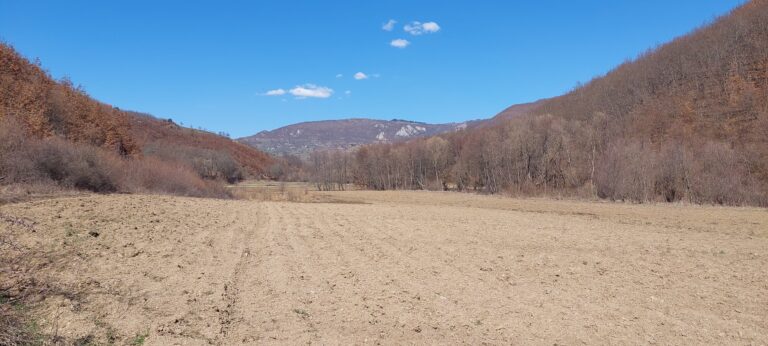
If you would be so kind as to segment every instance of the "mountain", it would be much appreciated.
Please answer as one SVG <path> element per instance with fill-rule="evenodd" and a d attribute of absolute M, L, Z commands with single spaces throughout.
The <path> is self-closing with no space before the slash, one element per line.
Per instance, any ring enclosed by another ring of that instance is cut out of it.
<path fill-rule="evenodd" d="M 364 119 L 351 119 L 320 121 L 297 123 L 270 131 L 263 131 L 251 136 L 237 139 L 241 142 L 273 154 L 290 154 L 304 156 L 315 150 L 347 149 L 370 143 L 392 143 L 420 137 L 426 137 L 448 132 L 458 131 L 474 125 L 477 121 L 459 123 L 431 124 L 398 119 L 388 120 Z"/>

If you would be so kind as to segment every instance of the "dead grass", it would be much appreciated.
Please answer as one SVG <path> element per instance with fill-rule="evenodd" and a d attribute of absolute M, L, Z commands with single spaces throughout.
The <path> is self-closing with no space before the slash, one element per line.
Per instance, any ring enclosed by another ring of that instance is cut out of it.
<path fill-rule="evenodd" d="M 333 194 L 326 191 L 319 191 L 314 184 L 298 182 L 281 182 L 257 180 L 251 180 L 235 185 L 228 186 L 230 192 L 235 199 L 254 201 L 284 202 L 301 203 L 326 203 L 349 204 L 365 204 L 366 202 L 357 200 L 344 198 L 343 195 Z"/>
<path fill-rule="evenodd" d="M 274 183 L 270 182 L 250 182 L 229 187 L 233 196 L 237 199 L 256 201 L 289 202 L 311 202 L 313 199 L 308 187 L 302 184 L 279 182 Z"/>
<path fill-rule="evenodd" d="M 43 345 L 49 338 L 41 333 L 35 318 L 28 313 L 27 302 L 33 299 L 41 299 L 47 295 L 46 290 L 40 287 L 31 274 L 28 267 L 29 249 L 18 244 L 8 234 L 0 234 L 0 277 L 4 278 L 0 284 L 0 345 L 14 346 L 19 345 Z M 11 225 L 29 230 L 33 228 L 26 220 L 0 215 L 0 224 Z"/>

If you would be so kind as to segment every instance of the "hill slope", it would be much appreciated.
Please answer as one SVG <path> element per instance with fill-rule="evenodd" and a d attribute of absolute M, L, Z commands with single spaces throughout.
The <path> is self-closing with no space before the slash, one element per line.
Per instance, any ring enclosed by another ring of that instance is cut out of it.
<path fill-rule="evenodd" d="M 135 142 L 142 148 L 153 146 L 176 146 L 189 147 L 226 153 L 231 156 L 253 176 L 264 176 L 269 165 L 275 162 L 273 158 L 265 153 L 249 146 L 219 135 L 204 131 L 180 126 L 170 121 L 160 119 L 144 114 L 133 112 L 126 112 L 130 126 L 130 133 Z"/>
<path fill-rule="evenodd" d="M 511 106 L 505 109 L 496 115 L 488 121 L 484 122 L 483 126 L 485 127 L 493 125 L 497 125 L 504 122 L 529 113 L 546 102 L 548 101 L 548 99 L 544 99 L 529 103 L 517 104 Z"/>
<path fill-rule="evenodd" d="M 123 111 L 92 99 L 78 87 L 74 87 L 68 80 L 56 81 L 45 72 L 40 66 L 29 62 L 8 45 L 0 44 L 0 118 L 11 116 L 19 119 L 32 137 L 40 138 L 59 137 L 71 142 L 99 147 L 122 156 L 141 156 L 144 152 L 144 148 L 155 143 L 160 143 L 199 149 L 225 152 L 230 155 L 253 175 L 261 175 L 273 160 L 264 153 L 224 137 L 207 132 L 184 128 L 171 123 L 136 113 Z"/>
<path fill-rule="evenodd" d="M 440 135 L 445 141 L 415 141 L 403 144 L 375 145 L 360 150 L 354 159 L 355 181 L 374 189 L 439 187 L 530 194 L 569 194 L 631 201 L 684 201 L 703 203 L 768 205 L 768 0 L 752 0 L 706 26 L 643 54 L 563 96 L 511 108 L 500 114 L 489 125 L 454 134 Z M 339 179 L 348 169 L 337 164 L 315 168 L 320 180 Z"/>
<path fill-rule="evenodd" d="M 267 154 L 224 137 L 201 131 L 179 127 L 174 123 L 135 113 L 123 111 L 90 98 L 80 87 L 74 87 L 68 80 L 56 81 L 37 64 L 32 64 L 7 45 L 0 44 L 0 204 L 4 200 L 16 200 L 32 193 L 46 193 L 52 189 L 78 189 L 102 192 L 148 192 L 195 196 L 229 197 L 229 193 L 222 185 L 224 181 L 231 183 L 249 176 L 262 177 L 275 161 Z"/>
<path fill-rule="evenodd" d="M 596 123 L 604 122 L 603 133 L 605 143 L 614 143 L 624 139 L 649 143 L 657 149 L 666 146 L 702 147 L 708 143 L 719 143 L 732 150 L 745 165 L 749 175 L 767 185 L 768 177 L 768 0 L 753 0 L 706 26 L 655 49 L 650 50 L 635 60 L 621 65 L 603 77 L 597 78 L 568 94 L 543 102 L 527 112 L 536 115 L 551 115 L 563 119 Z"/>
<path fill-rule="evenodd" d="M 395 119 L 391 120 L 361 119 L 337 120 L 319 121 L 299 123 L 283 127 L 270 131 L 263 131 L 255 135 L 239 139 L 239 141 L 268 152 L 279 154 L 285 153 L 304 156 L 314 150 L 347 149 L 365 144 L 378 143 L 399 142 L 414 138 L 430 136 L 442 133 L 461 130 L 475 122 L 436 124 L 431 124 Z"/>
<path fill-rule="evenodd" d="M 0 117 L 14 116 L 19 118 L 27 127 L 29 134 L 41 138 L 56 136 L 63 137 L 71 141 L 102 147 L 123 155 L 135 154 L 139 150 L 129 133 L 129 122 L 125 114 L 107 105 L 93 100 L 84 93 L 81 88 L 73 86 L 68 80 L 56 81 L 47 74 L 39 65 L 31 63 L 20 55 L 10 46 L 0 43 Z"/>

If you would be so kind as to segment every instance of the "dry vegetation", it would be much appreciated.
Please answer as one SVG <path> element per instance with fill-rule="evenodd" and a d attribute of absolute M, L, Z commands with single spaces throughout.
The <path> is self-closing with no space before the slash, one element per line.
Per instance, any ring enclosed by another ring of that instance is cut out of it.
<path fill-rule="evenodd" d="M 164 160 L 153 156 L 139 157 L 121 157 L 92 145 L 71 142 L 58 137 L 42 139 L 26 136 L 22 127 L 8 117 L 0 121 L 0 184 L 26 188 L 27 191 L 36 192 L 59 189 L 74 189 L 98 192 L 147 192 L 206 197 L 224 197 L 229 195 L 221 184 L 213 180 L 207 180 L 181 159 L 175 160 Z"/>
<path fill-rule="evenodd" d="M 703 28 L 648 52 L 563 96 L 515 108 L 513 117 L 503 114 L 490 126 L 434 138 L 415 140 L 405 144 L 371 145 L 351 154 L 317 153 L 308 168 L 312 180 L 326 188 L 351 181 L 372 189 L 468 189 L 494 193 L 504 192 L 517 195 L 542 195 L 595 197 L 635 202 L 658 201 L 737 205 L 768 205 L 768 25 L 768 0 L 754 0 Z"/>
<path fill-rule="evenodd" d="M 148 345 L 185 344 L 361 344 L 365 343 L 612 344 L 639 343 L 686 344 L 763 344 L 768 342 L 768 275 L 768 214 L 764 209 L 670 205 L 642 205 L 510 198 L 441 192 L 377 191 L 318 192 L 307 186 L 259 182 L 239 188 L 305 192 L 314 203 L 224 200 L 142 195 L 87 195 L 26 202 L 0 206 L 0 255 L 5 265 L 0 266 L 3 317 L 10 307 L 36 322 L 15 323 L 27 338 L 65 343 L 128 344 L 141 339 Z"/>
<path fill-rule="evenodd" d="M 248 181 L 227 187 L 234 198 L 242 200 L 257 201 L 286 202 L 309 203 L 366 203 L 361 201 L 355 201 L 344 198 L 340 198 L 331 194 L 320 193 L 317 191 L 329 191 L 322 188 L 298 182 L 253 181 Z M 345 186 L 343 190 L 353 190 L 354 186 Z"/>
<path fill-rule="evenodd" d="M 229 157 L 238 163 L 250 177 L 262 177 L 269 176 L 267 168 L 274 163 L 274 159 L 265 153 L 248 146 L 229 139 L 206 131 L 187 128 L 177 125 L 171 120 L 162 120 L 146 114 L 133 112 L 126 112 L 129 117 L 132 137 L 144 148 L 153 147 L 172 146 L 183 151 L 196 150 L 203 150 Z"/>
<path fill-rule="evenodd" d="M 37 64 L 30 63 L 7 45 L 0 43 L 0 185 L 4 188 L 10 186 L 26 188 L 30 193 L 56 189 L 78 189 L 99 192 L 150 192 L 194 196 L 225 197 L 229 195 L 221 182 L 236 182 L 247 176 L 262 177 L 273 160 L 262 152 L 217 135 L 203 131 L 183 128 L 170 121 L 165 121 L 141 114 L 123 111 L 93 100 L 79 87 L 75 87 L 67 80 L 55 81 Z"/>

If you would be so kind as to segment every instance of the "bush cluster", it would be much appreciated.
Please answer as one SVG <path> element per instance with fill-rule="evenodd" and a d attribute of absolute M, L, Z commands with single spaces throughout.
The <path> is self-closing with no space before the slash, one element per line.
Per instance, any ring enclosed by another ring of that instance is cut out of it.
<path fill-rule="evenodd" d="M 95 146 L 77 143 L 56 137 L 41 139 L 27 136 L 23 125 L 9 117 L 4 117 L 0 122 L 0 184 L 8 185 L 16 183 L 34 185 L 47 184 L 102 193 L 122 192 L 158 193 L 202 197 L 226 197 L 230 195 L 218 180 L 223 179 L 231 182 L 240 178 L 239 168 L 231 158 L 226 157 L 219 159 L 216 152 L 205 152 L 198 156 L 190 154 L 182 157 L 171 159 L 153 156 L 137 157 L 123 157 Z M 209 166 L 208 162 L 216 163 Z"/>

